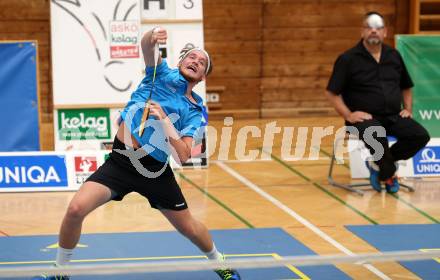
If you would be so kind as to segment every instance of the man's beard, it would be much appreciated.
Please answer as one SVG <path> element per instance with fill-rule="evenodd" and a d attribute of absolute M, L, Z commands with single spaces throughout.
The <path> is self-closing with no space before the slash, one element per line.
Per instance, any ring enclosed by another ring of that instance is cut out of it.
<path fill-rule="evenodd" d="M 378 38 L 369 38 L 366 40 L 369 45 L 379 45 L 383 42 Z"/>
<path fill-rule="evenodd" d="M 188 74 L 187 76 L 182 70 L 181 72 L 182 76 L 189 82 L 192 83 L 197 82 L 201 81 L 196 79 L 192 77 L 191 78 Z"/>

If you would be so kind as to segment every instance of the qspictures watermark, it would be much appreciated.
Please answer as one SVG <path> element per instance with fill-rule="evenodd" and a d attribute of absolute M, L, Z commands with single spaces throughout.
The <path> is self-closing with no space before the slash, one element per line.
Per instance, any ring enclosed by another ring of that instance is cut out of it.
<path fill-rule="evenodd" d="M 198 128 L 193 139 L 194 144 L 204 137 L 208 140 L 207 149 L 200 156 L 215 160 L 225 161 L 231 159 L 241 161 L 270 160 L 273 153 L 280 155 L 281 159 L 286 161 L 315 160 L 321 159 L 322 145 L 324 138 L 327 146 L 330 141 L 338 162 L 344 161 L 344 155 L 349 152 L 345 142 L 340 140 L 345 138 L 348 133 L 360 139 L 358 130 L 354 127 L 317 126 L 311 127 L 279 126 L 277 121 L 268 122 L 261 126 L 247 124 L 242 126 L 234 125 L 233 117 L 226 117 L 223 121 L 223 125 L 219 128 L 209 125 Z M 167 161 L 162 169 L 155 172 L 150 171 L 141 164 L 140 159 L 156 150 L 163 152 L 169 156 L 178 154 L 163 131 L 162 121 L 150 119 L 146 123 L 146 128 L 153 131 L 148 142 L 143 145 L 141 149 L 133 150 L 130 136 L 123 140 L 128 149 L 116 151 L 130 158 L 131 163 L 141 175 L 151 178 L 159 177 L 165 169 Z M 108 121 L 104 120 L 103 116 L 99 117 L 95 113 L 93 119 L 88 119 L 85 115 L 71 116 L 62 123 L 64 127 L 64 135 L 69 136 L 79 134 L 87 140 L 99 139 L 96 131 L 105 127 Z M 383 156 L 384 150 L 377 137 L 387 137 L 384 127 L 369 127 L 361 136 L 371 149 L 372 159 L 376 161 Z M 133 117 L 137 110 L 143 110 L 145 104 L 141 102 L 131 107 L 124 120 L 127 127 L 132 127 Z M 170 114 L 168 117 L 173 125 L 182 118 L 177 114 Z M 193 127 L 185 127 L 181 132 L 191 130 Z M 136 129 L 131 133 L 138 133 Z M 178 164 L 179 159 L 174 157 Z"/>

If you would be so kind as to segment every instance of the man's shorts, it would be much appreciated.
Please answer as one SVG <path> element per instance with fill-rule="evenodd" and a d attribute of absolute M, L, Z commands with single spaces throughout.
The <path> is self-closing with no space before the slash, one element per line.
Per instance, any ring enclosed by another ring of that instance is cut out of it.
<path fill-rule="evenodd" d="M 146 155 L 139 160 L 143 167 L 151 172 L 164 171 L 160 175 L 155 178 L 150 178 L 141 174 L 133 165 L 128 157 L 114 150 L 117 149 L 128 151 L 125 145 L 116 136 L 115 138 L 112 151 L 109 157 L 101 167 L 89 177 L 86 181 L 96 182 L 104 185 L 111 189 L 113 194 L 111 199 L 121 201 L 125 195 L 131 192 L 136 192 L 147 198 L 152 207 L 160 210 L 164 209 L 175 210 L 183 210 L 188 208 L 185 199 L 175 178 L 172 170 L 169 164 L 161 162 L 148 155 Z M 134 152 L 132 147 L 130 151 Z"/>

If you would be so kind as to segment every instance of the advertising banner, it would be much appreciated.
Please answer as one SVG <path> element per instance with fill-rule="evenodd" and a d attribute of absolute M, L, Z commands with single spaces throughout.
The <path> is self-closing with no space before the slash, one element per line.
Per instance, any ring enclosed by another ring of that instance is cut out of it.
<path fill-rule="evenodd" d="M 0 140 L 0 151 L 40 151 L 39 121 L 38 79 L 37 78 L 37 46 L 36 42 L 0 42 L 0 97 L 1 101 L 0 106 L 0 131 L 9 133 L 2 133 Z"/>
<path fill-rule="evenodd" d="M 110 24 L 111 39 L 110 42 L 110 57 L 113 59 L 138 58 L 140 57 L 139 51 L 140 47 L 138 43 L 139 37 L 139 21 L 111 21 Z"/>
<path fill-rule="evenodd" d="M 103 0 L 73 1 L 54 0 L 50 2 L 51 14 L 51 44 L 53 69 L 53 100 L 55 108 L 64 107 L 74 105 L 98 105 L 123 104 L 127 102 L 132 91 L 136 88 L 142 77 L 143 61 L 140 54 L 140 0 Z"/>
<path fill-rule="evenodd" d="M 76 184 L 80 184 L 84 183 L 87 178 L 96 171 L 98 167 L 96 155 L 76 155 L 73 157 L 74 161 L 74 175 L 75 179 L 74 183 Z"/>
<path fill-rule="evenodd" d="M 118 128 L 119 109 L 125 105 L 142 78 L 144 65 L 140 43 L 142 34 L 158 26 L 166 28 L 168 32 L 168 43 L 160 48 L 162 57 L 167 59 L 170 67 L 176 67 L 181 49 L 188 46 L 203 47 L 203 17 L 202 0 L 93 0 L 81 2 L 54 0 L 51 3 L 52 44 L 54 108 L 55 149 L 64 151 L 93 150 L 105 149 L 110 147 Z M 194 157 L 184 166 L 206 166 L 207 160 L 204 154 L 206 139 L 199 139 L 193 153 Z M 206 101 L 205 82 L 201 82 L 193 90 Z M 206 109 L 203 117 L 207 120 Z"/>
<path fill-rule="evenodd" d="M 0 192 L 17 192 L 62 191 L 76 191 L 94 171 L 106 161 L 109 151 L 104 151 L 72 152 L 28 152 L 0 153 Z"/>
<path fill-rule="evenodd" d="M 400 161 L 398 163 L 398 177 L 425 177 L 440 176 L 440 139 L 433 139 L 411 159 Z M 369 178 L 369 172 L 366 167 L 365 162 L 370 155 L 369 151 L 365 146 L 361 140 L 348 140 L 348 146 L 351 176 L 354 179 L 365 178 Z M 390 141 L 390 145 L 394 144 L 396 140 Z"/>
<path fill-rule="evenodd" d="M 118 120 L 121 109 L 96 108 L 86 109 L 60 109 L 54 111 L 55 143 L 55 149 L 67 151 L 72 150 L 96 150 L 107 149 L 106 146 L 109 142 L 112 142 L 118 129 Z"/>
<path fill-rule="evenodd" d="M 0 191 L 32 191 L 44 189 L 47 190 L 65 190 L 68 186 L 68 178 L 66 164 L 66 157 L 64 154 L 52 153 L 38 153 L 25 152 L 21 153 L 0 153 Z"/>
<path fill-rule="evenodd" d="M 422 176 L 431 175 L 435 175 L 440 176 L 440 146 L 427 146 L 417 153 L 413 158 L 414 174 L 417 175 L 424 175 Z"/>
<path fill-rule="evenodd" d="M 110 150 L 90 150 L 88 151 L 71 151 L 49 152 L 8 152 L 0 153 L 0 192 L 32 192 L 55 191 L 76 191 L 85 181 L 94 172 L 108 159 Z M 184 166 L 200 167 L 206 165 L 205 159 L 198 156 L 202 150 L 202 146 L 198 146 L 194 151 L 194 157 L 193 161 Z M 173 161 L 172 166 L 179 167 Z"/>
<path fill-rule="evenodd" d="M 62 109 L 58 111 L 58 136 L 60 140 L 67 139 L 74 140 L 97 139 L 110 139 L 110 117 L 108 109 Z"/>
<path fill-rule="evenodd" d="M 396 35 L 396 45 L 403 58 L 406 66 L 415 85 L 413 89 L 413 115 L 414 119 L 421 123 L 429 132 L 432 138 L 440 138 L 440 89 L 439 85 L 440 81 L 440 36 L 400 35 Z"/>

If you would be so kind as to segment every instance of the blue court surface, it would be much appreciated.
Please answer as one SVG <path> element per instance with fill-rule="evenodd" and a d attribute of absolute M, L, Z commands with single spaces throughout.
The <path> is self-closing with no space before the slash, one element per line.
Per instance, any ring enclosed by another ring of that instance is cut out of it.
<path fill-rule="evenodd" d="M 75 264 L 109 263 L 158 261 L 195 260 L 203 259 L 202 255 L 194 245 L 176 232 L 165 232 L 131 233 L 89 234 L 82 235 L 79 247 L 75 250 L 74 257 Z M 211 232 L 218 248 L 222 250 L 229 258 L 243 258 L 266 257 L 280 258 L 284 256 L 315 255 L 315 253 L 281 229 L 274 228 L 266 229 L 252 229 L 218 230 Z M 51 234 L 50 236 L 34 236 L 4 237 L 0 238 L 0 267 L 40 265 L 50 265 L 55 258 L 57 237 Z M 239 271 L 243 280 L 296 279 L 351 279 L 348 276 L 333 266 L 293 267 L 294 266 L 264 269 L 244 269 Z M 98 279 L 129 279 L 190 280 L 219 280 L 218 276 L 212 271 L 196 271 L 192 272 L 150 273 L 141 275 L 81 276 L 72 277 L 73 280 Z"/>
<path fill-rule="evenodd" d="M 346 226 L 349 230 L 379 250 L 384 252 L 389 251 L 414 250 L 426 251 L 433 250 L 440 250 L 440 224 L 428 224 L 424 225 L 418 224 L 416 225 L 379 225 L 357 226 Z M 404 261 L 400 263 L 422 279 L 440 279 L 440 259 L 422 261 Z"/>

